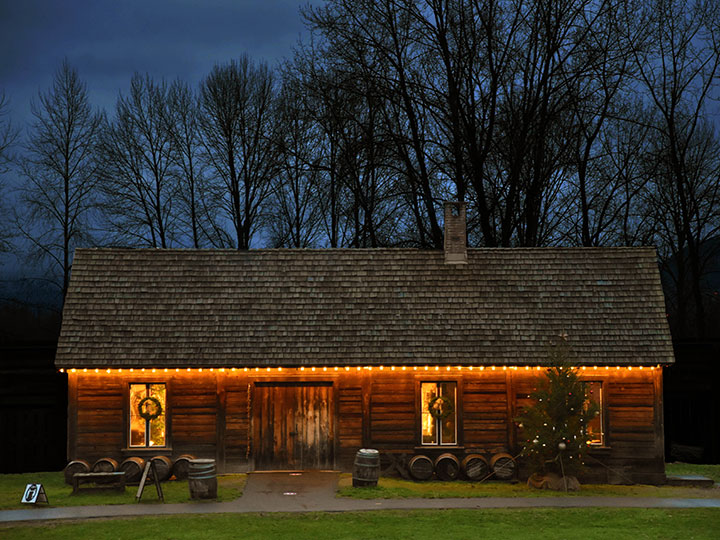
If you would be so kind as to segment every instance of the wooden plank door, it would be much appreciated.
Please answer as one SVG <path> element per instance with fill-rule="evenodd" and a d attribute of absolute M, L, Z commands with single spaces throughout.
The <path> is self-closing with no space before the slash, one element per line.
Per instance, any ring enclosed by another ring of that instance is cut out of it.
<path fill-rule="evenodd" d="M 332 383 L 300 383 L 296 382 L 274 383 L 256 383 L 252 402 L 254 461 L 256 470 L 323 469 L 332 469 L 334 441 L 332 410 Z"/>

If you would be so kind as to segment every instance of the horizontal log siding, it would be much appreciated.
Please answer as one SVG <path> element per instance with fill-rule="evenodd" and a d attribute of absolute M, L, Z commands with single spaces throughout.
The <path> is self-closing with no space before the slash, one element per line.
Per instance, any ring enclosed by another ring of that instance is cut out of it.
<path fill-rule="evenodd" d="M 168 385 L 168 409 L 170 415 L 172 458 L 186 453 L 225 460 L 225 471 L 252 469 L 252 441 L 248 452 L 248 436 L 251 424 L 248 414 L 248 386 L 258 381 L 332 381 L 334 397 L 335 468 L 350 470 L 357 449 L 371 446 L 385 452 L 420 453 L 418 384 L 423 381 L 449 380 L 458 381 L 459 447 L 455 453 L 508 451 L 516 455 L 519 451 L 523 433 L 512 420 L 532 401 L 527 397 L 537 386 L 541 372 L 521 368 L 517 370 L 479 370 L 433 374 L 422 370 L 402 372 L 356 370 L 309 374 L 291 370 L 280 372 L 197 373 L 139 374 L 70 374 L 69 411 L 77 410 L 77 419 L 69 421 L 68 458 L 92 461 L 101 457 L 124 458 L 120 451 L 127 443 L 126 391 L 129 381 L 165 381 Z M 664 471 L 661 399 L 662 375 L 659 370 L 600 370 L 581 371 L 581 378 L 603 382 L 607 449 L 593 449 L 592 456 L 599 461 L 593 468 L 599 480 L 622 481 L 612 470 L 638 481 L 660 482 Z"/>
<path fill-rule="evenodd" d="M 464 446 L 473 447 L 475 451 L 507 451 L 509 446 L 507 424 L 509 412 L 507 389 L 509 377 L 507 372 L 501 371 L 478 374 L 465 374 L 464 379 L 461 408 L 463 416 Z"/>
<path fill-rule="evenodd" d="M 362 382 L 356 378 L 344 377 L 338 381 L 337 398 L 337 428 L 338 438 L 337 445 L 338 449 L 337 466 L 344 470 L 351 470 L 357 450 L 363 446 L 363 393 Z"/>
<path fill-rule="evenodd" d="M 218 405 L 216 376 L 211 374 L 198 374 L 190 377 L 184 375 L 172 376 L 170 380 L 170 401 L 169 406 L 172 417 L 172 445 L 174 453 L 181 454 L 191 454 L 198 458 L 204 458 L 215 459 L 217 442 L 217 422 Z"/>
<path fill-rule="evenodd" d="M 647 372 L 632 371 L 613 376 L 608 381 L 607 396 L 607 410 L 608 444 L 612 451 L 605 459 L 599 458 L 610 470 L 611 480 L 620 482 L 627 480 L 621 476 L 629 476 L 633 481 L 657 483 L 659 471 L 664 471 L 664 453 L 662 415 L 661 375 L 657 373 L 649 377 Z M 619 475 L 612 470 L 618 471 L 622 475 L 618 478 L 611 478 Z"/>
<path fill-rule="evenodd" d="M 78 376 L 78 382 L 75 396 L 69 395 L 69 400 L 76 397 L 77 403 L 76 439 L 70 450 L 69 459 L 85 459 L 92 465 L 95 460 L 104 457 L 120 458 L 120 450 L 126 443 L 124 413 L 125 392 L 126 384 L 122 379 L 110 376 Z"/>
<path fill-rule="evenodd" d="M 226 471 L 243 471 L 247 469 L 249 426 L 248 405 L 248 382 L 246 377 L 224 376 L 222 380 L 225 388 L 225 434 L 224 443 L 226 466 Z"/>
<path fill-rule="evenodd" d="M 660 370 L 596 369 L 589 368 L 579 372 L 582 380 L 599 381 L 603 384 L 604 410 L 605 448 L 592 447 L 587 462 L 589 467 L 588 474 L 594 481 L 620 483 L 636 482 L 659 483 L 664 482 L 664 463 L 661 386 L 662 375 Z M 513 374 L 517 414 L 532 402 L 528 395 L 538 386 L 538 372 L 519 370 Z M 522 431 L 516 427 L 520 443 L 523 439 Z"/>
<path fill-rule="evenodd" d="M 186 453 L 197 457 L 216 458 L 217 440 L 217 419 L 218 406 L 216 377 L 212 374 L 153 373 L 145 372 L 108 373 L 68 374 L 69 384 L 68 404 L 70 413 L 77 410 L 76 419 L 68 418 L 68 459 L 84 459 L 92 463 L 98 458 L 109 457 L 121 461 L 126 457 L 136 455 L 146 458 L 162 454 L 174 458 Z M 167 448 L 128 448 L 128 417 L 127 404 L 129 383 L 163 383 L 167 385 L 166 411 L 168 418 Z"/>
<path fill-rule="evenodd" d="M 373 377 L 370 384 L 370 444 L 377 449 L 387 449 L 411 447 L 417 444 L 416 427 L 416 395 L 415 384 L 411 378 L 391 374 L 385 375 L 381 374 Z"/>

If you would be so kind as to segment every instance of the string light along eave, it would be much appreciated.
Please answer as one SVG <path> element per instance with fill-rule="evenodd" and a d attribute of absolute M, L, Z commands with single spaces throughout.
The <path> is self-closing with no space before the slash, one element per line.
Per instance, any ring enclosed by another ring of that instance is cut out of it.
<path fill-rule="evenodd" d="M 148 373 L 152 374 L 193 373 L 251 373 L 318 374 L 357 372 L 379 372 L 400 374 L 410 372 L 434 372 L 441 373 L 511 371 L 521 371 L 528 372 L 545 370 L 551 367 L 547 365 L 442 365 L 400 365 L 367 365 L 363 366 L 357 365 L 350 366 L 346 365 L 286 366 L 259 366 L 187 367 L 127 367 L 119 368 L 97 367 L 88 367 L 58 368 L 59 373 L 106 374 Z M 661 364 L 654 365 L 589 365 L 575 366 L 582 373 L 589 373 L 601 371 L 624 371 L 628 372 L 648 370 L 652 371 L 663 368 Z"/>

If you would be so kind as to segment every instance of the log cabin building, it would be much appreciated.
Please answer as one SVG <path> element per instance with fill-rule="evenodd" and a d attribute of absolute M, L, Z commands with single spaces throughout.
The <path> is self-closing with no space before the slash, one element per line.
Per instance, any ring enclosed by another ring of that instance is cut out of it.
<path fill-rule="evenodd" d="M 566 332 L 580 371 L 601 411 L 593 427 L 590 466 L 597 481 L 664 482 L 662 367 L 674 361 L 654 248 L 465 248 L 465 209 L 463 203 L 445 203 L 446 249 L 323 249 L 211 250 L 77 249 L 65 308 L 55 367 L 68 373 L 68 459 L 85 459 L 191 455 L 216 459 L 220 471 L 311 469 L 350 469 L 358 448 L 378 448 L 386 464 L 418 454 L 519 453 L 521 433 L 516 419 L 548 362 L 547 345 L 553 337 Z M 447 405 L 447 417 L 430 415 L 428 406 L 439 398 Z"/>

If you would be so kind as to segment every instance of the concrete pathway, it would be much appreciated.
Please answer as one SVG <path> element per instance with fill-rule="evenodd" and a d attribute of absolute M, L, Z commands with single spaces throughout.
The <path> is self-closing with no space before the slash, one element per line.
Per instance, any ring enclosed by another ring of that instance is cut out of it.
<path fill-rule="evenodd" d="M 52 508 L 36 507 L 26 509 L 0 511 L 0 523 L 64 519 L 79 519 L 125 517 L 156 515 L 270 512 L 329 512 L 385 510 L 438 509 L 540 508 L 630 507 L 635 508 L 720 508 L 720 499 L 687 499 L 620 497 L 544 497 L 522 498 L 456 498 L 434 499 L 384 499 L 362 500 L 334 497 L 340 473 L 332 472 L 306 471 L 301 473 L 285 472 L 250 473 L 243 497 L 231 502 L 184 503 L 180 504 L 141 504 L 65 507 Z"/>

